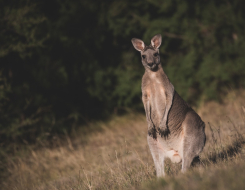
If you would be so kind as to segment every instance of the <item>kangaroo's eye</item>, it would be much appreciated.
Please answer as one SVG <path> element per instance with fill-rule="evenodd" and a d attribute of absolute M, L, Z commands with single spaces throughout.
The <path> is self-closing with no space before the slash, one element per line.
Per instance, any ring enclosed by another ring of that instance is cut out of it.
<path fill-rule="evenodd" d="M 145 59 L 147 57 L 144 55 L 142 55 L 142 58 Z"/>
<path fill-rule="evenodd" d="M 154 56 L 157 57 L 158 55 L 158 53 L 155 53 Z"/>

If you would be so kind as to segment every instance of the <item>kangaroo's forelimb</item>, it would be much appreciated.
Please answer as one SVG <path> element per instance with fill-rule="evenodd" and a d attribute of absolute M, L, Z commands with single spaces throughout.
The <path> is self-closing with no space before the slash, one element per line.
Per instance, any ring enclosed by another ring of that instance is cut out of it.
<path fill-rule="evenodd" d="M 150 101 L 149 101 L 145 99 L 144 101 L 143 99 L 144 103 L 144 104 L 146 115 L 148 126 L 148 134 L 153 137 L 154 135 L 155 137 L 155 131 L 156 131 L 155 127 L 151 118 L 151 108 Z"/>
<path fill-rule="evenodd" d="M 169 112 L 171 108 L 173 100 L 174 92 L 174 87 L 169 81 L 169 90 L 167 91 L 165 91 L 166 99 L 165 98 L 166 104 L 163 114 L 162 118 L 160 122 L 159 128 L 157 129 L 158 133 L 162 136 L 167 136 L 169 134 L 169 130 L 167 124 L 167 123 Z"/>

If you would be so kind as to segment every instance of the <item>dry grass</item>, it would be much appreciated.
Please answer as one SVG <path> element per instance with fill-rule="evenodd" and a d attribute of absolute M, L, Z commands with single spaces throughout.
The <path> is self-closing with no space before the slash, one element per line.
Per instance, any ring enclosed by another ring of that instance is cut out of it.
<path fill-rule="evenodd" d="M 116 117 L 108 122 L 99 122 L 89 124 L 91 128 L 97 126 L 102 130 L 93 133 L 89 135 L 85 135 L 81 132 L 77 132 L 76 137 L 71 138 L 67 136 L 66 140 L 60 143 L 57 137 L 56 144 L 56 148 L 50 148 L 46 145 L 36 150 L 29 146 L 29 150 L 26 154 L 16 153 L 16 157 L 10 157 L 5 167 L 10 175 L 2 181 L 1 188 L 8 189 L 24 190 L 29 189 L 116 189 L 161 189 L 164 187 L 167 189 L 236 189 L 245 187 L 245 178 L 243 174 L 245 167 L 245 151 L 243 135 L 245 131 L 245 107 L 244 91 L 240 92 L 234 92 L 229 94 L 222 105 L 214 102 L 210 102 L 202 105 L 198 112 L 206 123 L 207 142 L 201 157 L 200 163 L 185 174 L 180 173 L 181 164 L 173 164 L 167 159 L 165 169 L 167 176 L 161 180 L 156 180 L 154 166 L 146 140 L 147 126 L 144 115 L 130 115 L 122 117 Z"/>

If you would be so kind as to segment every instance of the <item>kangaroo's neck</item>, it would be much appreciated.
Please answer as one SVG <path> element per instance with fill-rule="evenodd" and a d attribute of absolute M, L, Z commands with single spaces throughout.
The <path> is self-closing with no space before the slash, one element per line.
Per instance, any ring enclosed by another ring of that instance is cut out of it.
<path fill-rule="evenodd" d="M 170 83 L 170 82 L 161 65 L 162 64 L 159 64 L 157 70 L 155 71 L 151 71 L 151 70 L 146 68 L 145 73 L 145 75 L 149 76 L 146 78 L 149 78 L 153 80 L 154 81 L 158 81 L 162 83 L 162 82 L 165 83 Z"/>

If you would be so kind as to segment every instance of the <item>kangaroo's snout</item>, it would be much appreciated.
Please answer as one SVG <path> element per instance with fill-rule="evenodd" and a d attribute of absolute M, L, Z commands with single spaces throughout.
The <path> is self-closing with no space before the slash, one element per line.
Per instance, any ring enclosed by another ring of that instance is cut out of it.
<path fill-rule="evenodd" d="M 151 54 L 151 52 L 146 52 L 146 62 L 148 66 L 152 66 L 153 65 L 155 61 L 154 62 L 154 58 Z"/>
<path fill-rule="evenodd" d="M 148 62 L 147 64 L 149 68 L 153 71 L 154 71 L 159 67 L 157 66 L 161 63 L 153 62 Z"/>
<path fill-rule="evenodd" d="M 160 63 L 156 56 L 154 56 L 152 55 L 156 52 L 154 51 L 148 50 L 150 51 L 146 51 L 146 59 L 141 61 L 143 62 L 143 65 L 145 65 L 152 70 L 155 70 L 159 64 Z"/>
<path fill-rule="evenodd" d="M 148 64 L 150 67 L 153 66 L 153 62 L 149 62 Z"/>

